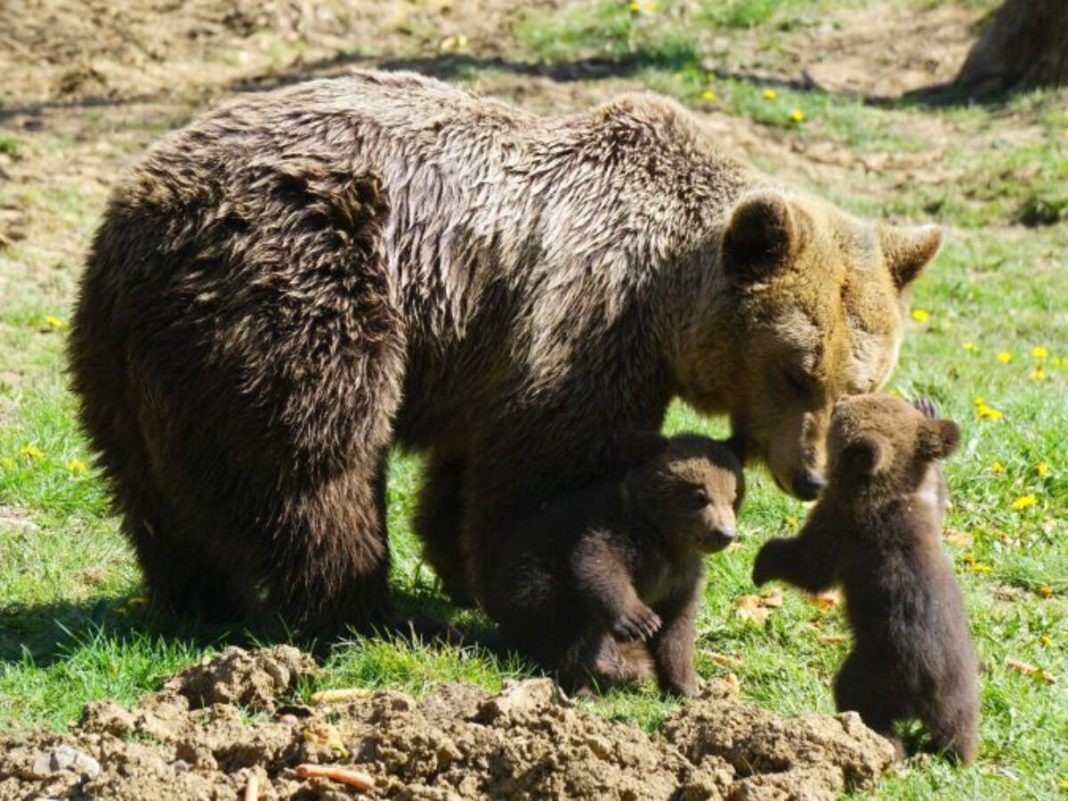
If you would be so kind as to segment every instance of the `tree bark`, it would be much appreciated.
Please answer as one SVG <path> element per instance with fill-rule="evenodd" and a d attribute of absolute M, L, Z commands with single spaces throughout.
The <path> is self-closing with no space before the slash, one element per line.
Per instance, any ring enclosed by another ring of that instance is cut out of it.
<path fill-rule="evenodd" d="M 1068 0 L 1006 0 L 969 54 L 956 80 L 957 85 L 974 95 L 990 95 L 1039 87 L 1068 85 Z"/>

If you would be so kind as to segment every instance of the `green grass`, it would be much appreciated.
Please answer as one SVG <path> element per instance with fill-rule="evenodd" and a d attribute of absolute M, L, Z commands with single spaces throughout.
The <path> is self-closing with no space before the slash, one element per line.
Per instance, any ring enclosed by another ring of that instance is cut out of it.
<path fill-rule="evenodd" d="M 1067 265 L 1068 92 L 1035 92 L 999 106 L 931 108 L 904 101 L 875 106 L 856 99 L 714 75 L 705 68 L 701 29 L 666 1 L 652 13 L 632 13 L 625 3 L 568 4 L 558 15 L 528 14 L 515 32 L 516 59 L 562 63 L 593 57 L 629 62 L 635 80 L 711 114 L 726 115 L 757 125 L 757 132 L 789 147 L 826 146 L 861 158 L 913 156 L 920 166 L 868 170 L 855 165 L 805 179 L 809 186 L 860 215 L 939 220 L 950 227 L 946 248 L 916 289 L 914 305 L 930 315 L 910 328 L 890 390 L 932 396 L 964 429 L 962 449 L 945 465 L 952 495 L 947 550 L 956 565 L 983 668 L 980 760 L 973 766 L 955 769 L 941 760 L 917 759 L 888 775 L 868 797 L 886 799 L 1054 798 L 1068 775 L 1068 371 Z M 45 221 L 42 236 L 0 248 L 0 601 L 0 727 L 67 726 L 87 700 L 109 697 L 131 703 L 170 673 L 233 641 L 254 641 L 247 632 L 220 632 L 171 618 L 141 603 L 141 579 L 98 478 L 78 465 L 90 462 L 65 386 L 62 352 L 78 257 L 98 218 L 104 189 L 53 184 L 0 188 L 0 205 L 21 204 Z M 742 547 L 709 559 L 709 585 L 699 624 L 698 669 L 706 677 L 736 672 L 745 697 L 783 713 L 833 710 L 830 682 L 847 646 L 820 641 L 820 635 L 845 633 L 840 610 L 821 608 L 791 590 L 763 628 L 737 619 L 733 599 L 753 591 L 748 571 L 762 541 L 791 532 L 805 511 L 755 471 L 742 520 Z M 319 686 L 389 686 L 422 695 L 437 681 L 463 678 L 491 688 L 532 669 L 481 647 L 428 647 L 372 639 L 349 642 L 328 657 Z M 403 609 L 423 609 L 485 639 L 491 629 L 477 613 L 456 613 L 441 597 L 409 526 L 420 465 L 415 457 L 393 457 L 387 503 L 396 588 Z M 730 33 L 754 28 L 770 40 L 821 11 L 848 3 L 821 0 L 815 7 L 795 0 L 736 0 L 688 5 L 706 26 Z M 122 116 L 87 112 L 114 164 L 187 115 L 172 109 Z M 652 730 L 677 704 L 647 692 L 616 692 L 584 705 L 598 713 Z M 20 134 L 16 150 L 24 161 L 46 150 L 64 155 L 78 141 Z M 666 428 L 722 433 L 723 426 L 676 405 Z M 1051 685 L 1006 667 L 1007 657 L 1033 664 L 1059 678 Z M 1000 419 L 980 419 L 976 398 L 1002 413 Z M 741 661 L 734 669 L 721 666 L 713 657 L 723 653 Z M 1035 504 L 1014 510 L 1012 502 L 1032 494 Z M 803 122 L 789 120 L 793 109 L 803 110 Z"/>

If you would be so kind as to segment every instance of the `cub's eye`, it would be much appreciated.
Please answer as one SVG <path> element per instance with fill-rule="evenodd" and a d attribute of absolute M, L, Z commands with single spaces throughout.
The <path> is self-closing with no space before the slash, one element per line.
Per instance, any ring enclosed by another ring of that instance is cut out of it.
<path fill-rule="evenodd" d="M 706 490 L 700 487 L 696 487 L 691 490 L 691 496 L 692 502 L 695 508 L 699 509 L 703 508 L 709 504 L 710 500 Z"/>

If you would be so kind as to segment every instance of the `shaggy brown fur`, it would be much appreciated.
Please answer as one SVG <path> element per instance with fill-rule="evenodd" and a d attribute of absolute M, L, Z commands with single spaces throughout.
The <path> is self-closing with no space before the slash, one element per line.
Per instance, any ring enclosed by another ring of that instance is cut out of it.
<path fill-rule="evenodd" d="M 830 483 L 796 538 L 771 540 L 758 553 L 752 577 L 757 584 L 779 578 L 814 593 L 838 582 L 843 586 L 855 647 L 836 676 L 835 693 L 838 710 L 856 710 L 871 728 L 893 739 L 893 724 L 916 716 L 926 724 L 935 747 L 968 762 L 975 757 L 978 708 L 976 666 L 961 596 L 940 541 L 946 493 L 939 461 L 957 448 L 960 434 L 955 423 L 937 418 L 929 402 L 913 408 L 901 400 L 884 395 L 841 399 L 835 408 L 829 437 Z"/>
<path fill-rule="evenodd" d="M 426 454 L 426 476 L 416 523 L 429 559 L 454 598 L 468 600 L 486 538 L 502 537 L 549 499 L 605 477 L 607 457 L 598 443 L 627 428 L 657 429 L 671 399 L 679 395 L 707 413 L 730 413 L 735 430 L 788 491 L 811 497 L 819 485 L 822 434 L 834 397 L 879 386 L 896 361 L 909 285 L 938 248 L 939 231 L 872 226 L 817 200 L 781 188 L 718 150 L 698 119 L 672 102 L 652 96 L 626 96 L 578 117 L 539 118 L 417 75 L 365 73 L 242 98 L 161 141 L 115 192 L 94 241 L 74 315 L 69 357 L 82 417 L 155 597 L 177 608 L 222 617 L 241 616 L 261 601 L 306 632 L 389 620 L 388 551 L 382 516 L 386 452 L 392 443 Z"/>
<path fill-rule="evenodd" d="M 499 624 L 505 643 L 559 674 L 562 684 L 572 690 L 585 688 L 592 674 L 613 681 L 626 680 L 643 669 L 618 651 L 617 642 L 647 642 L 662 690 L 692 696 L 697 682 L 693 661 L 694 626 L 702 589 L 703 555 L 721 550 L 735 539 L 736 512 L 741 503 L 744 488 L 740 457 L 731 447 L 702 437 L 682 436 L 669 439 L 650 433 L 621 436 L 622 460 L 630 466 L 621 480 L 605 482 L 563 497 L 518 527 L 510 537 L 490 547 L 484 584 L 486 609 Z"/>

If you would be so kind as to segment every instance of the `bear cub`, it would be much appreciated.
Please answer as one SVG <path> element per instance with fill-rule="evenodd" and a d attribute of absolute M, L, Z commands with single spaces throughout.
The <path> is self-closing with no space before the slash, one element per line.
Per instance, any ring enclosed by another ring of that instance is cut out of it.
<path fill-rule="evenodd" d="M 918 401 L 915 408 L 901 399 L 883 395 L 862 395 L 840 399 L 834 408 L 828 439 L 828 484 L 796 538 L 769 540 L 757 554 L 752 577 L 757 586 L 777 578 L 814 593 L 841 584 L 855 646 L 836 676 L 834 688 L 838 711 L 856 710 L 867 725 L 893 741 L 900 757 L 904 754 L 903 742 L 892 733 L 895 722 L 918 718 L 925 724 L 935 748 L 967 763 L 976 757 L 978 704 L 977 669 L 961 595 L 940 540 L 946 497 L 940 460 L 957 450 L 961 434 L 956 423 L 939 418 L 931 401 Z"/>
<path fill-rule="evenodd" d="M 617 436 L 612 445 L 618 477 L 559 498 L 515 531 L 487 561 L 484 602 L 489 614 L 498 622 L 504 643 L 554 673 L 569 692 L 589 692 L 593 678 L 611 685 L 648 675 L 650 658 L 663 692 L 688 696 L 697 692 L 697 677 L 693 662 L 695 622 L 703 587 L 703 555 L 725 549 L 736 537 L 736 515 L 745 492 L 739 444 L 690 435 L 667 438 L 653 432 L 630 432 Z"/>

